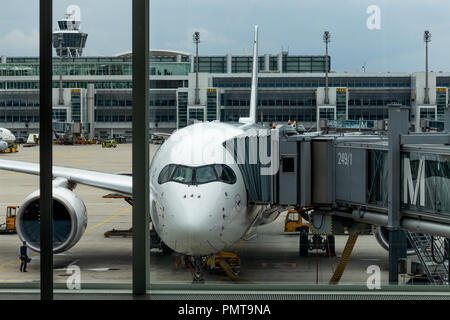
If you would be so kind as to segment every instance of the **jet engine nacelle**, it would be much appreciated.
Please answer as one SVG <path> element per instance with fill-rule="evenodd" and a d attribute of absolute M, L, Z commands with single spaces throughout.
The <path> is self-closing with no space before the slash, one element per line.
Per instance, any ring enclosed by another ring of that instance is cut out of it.
<path fill-rule="evenodd" d="M 87 224 L 87 215 L 86 208 L 82 200 L 73 192 L 67 188 L 59 187 L 53 187 L 53 249 L 54 253 L 59 253 L 67 250 L 74 246 L 85 232 Z M 26 241 L 28 246 L 35 251 L 40 251 L 40 190 L 37 190 L 25 198 L 19 209 L 16 219 L 16 226 L 18 235 L 22 241 Z"/>
<path fill-rule="evenodd" d="M 374 229 L 374 234 L 377 241 L 385 250 L 389 250 L 389 231 L 386 227 L 380 226 L 376 226 Z M 410 242 L 407 239 L 407 255 L 411 255 L 415 254 L 415 251 Z"/>

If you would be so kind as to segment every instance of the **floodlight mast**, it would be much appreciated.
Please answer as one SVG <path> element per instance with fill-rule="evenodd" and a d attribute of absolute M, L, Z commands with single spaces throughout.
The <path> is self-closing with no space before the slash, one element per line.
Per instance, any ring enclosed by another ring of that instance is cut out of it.
<path fill-rule="evenodd" d="M 59 59 L 60 57 L 59 66 L 59 105 L 64 105 L 63 91 L 62 66 L 63 58 L 62 51 L 63 35 L 61 32 L 58 36 L 59 46 L 59 53 L 60 51 Z"/>
<path fill-rule="evenodd" d="M 200 34 L 197 30 L 193 35 L 193 40 L 196 45 L 196 80 L 195 99 L 195 105 L 200 105 L 199 92 L 199 59 L 198 46 L 200 42 Z"/>
<path fill-rule="evenodd" d="M 424 32 L 424 41 L 426 45 L 426 57 L 425 76 L 425 87 L 424 104 L 430 104 L 429 91 L 428 72 L 428 43 L 431 42 L 431 32 L 427 30 L 425 31 Z"/>
<path fill-rule="evenodd" d="M 325 89 L 324 104 L 327 105 L 329 104 L 329 100 L 328 75 L 329 64 L 328 59 L 328 44 L 331 40 L 331 35 L 329 31 L 325 31 L 323 35 L 323 40 L 326 45 L 325 65 Z"/>

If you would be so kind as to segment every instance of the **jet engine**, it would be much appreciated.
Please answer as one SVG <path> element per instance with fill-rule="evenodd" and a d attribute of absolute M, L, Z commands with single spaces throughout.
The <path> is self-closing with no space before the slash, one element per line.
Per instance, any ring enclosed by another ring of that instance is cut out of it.
<path fill-rule="evenodd" d="M 87 224 L 87 217 L 86 208 L 83 202 L 75 193 L 68 189 L 63 187 L 53 187 L 53 249 L 54 253 L 59 253 L 67 250 L 74 246 L 85 232 Z M 37 190 L 25 198 L 19 209 L 16 219 L 16 226 L 19 237 L 22 241 L 26 241 L 28 246 L 35 251 L 40 251 L 40 190 Z"/>
<path fill-rule="evenodd" d="M 385 250 L 389 250 L 389 232 L 387 228 L 382 226 L 376 226 L 374 229 L 374 234 L 377 241 Z M 407 255 L 411 255 L 415 254 L 415 251 L 410 242 L 407 239 Z"/>

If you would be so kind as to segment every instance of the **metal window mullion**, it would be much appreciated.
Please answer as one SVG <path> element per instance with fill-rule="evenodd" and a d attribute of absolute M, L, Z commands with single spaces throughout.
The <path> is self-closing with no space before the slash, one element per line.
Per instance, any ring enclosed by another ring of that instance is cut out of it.
<path fill-rule="evenodd" d="M 137 295 L 146 294 L 149 283 L 149 276 L 150 250 L 149 243 L 150 239 L 149 232 L 149 132 L 149 0 L 133 0 L 132 5 L 132 33 L 133 61 L 132 65 L 133 79 L 133 148 L 132 146 L 133 185 L 133 294 Z"/>
<path fill-rule="evenodd" d="M 406 258 L 406 234 L 401 229 L 401 221 L 402 217 L 401 210 L 401 174 L 402 170 L 401 159 L 401 135 L 408 134 L 409 128 L 409 120 L 408 122 L 409 109 L 405 107 L 395 104 L 388 105 L 389 111 L 389 125 L 388 136 L 389 140 L 388 161 L 388 217 L 389 243 L 389 284 L 398 284 L 399 266 L 399 259 Z"/>
<path fill-rule="evenodd" d="M 41 300 L 53 300 L 53 231 L 52 184 L 52 0 L 40 0 L 40 107 L 39 111 L 40 119 L 40 221 L 40 274 Z"/>

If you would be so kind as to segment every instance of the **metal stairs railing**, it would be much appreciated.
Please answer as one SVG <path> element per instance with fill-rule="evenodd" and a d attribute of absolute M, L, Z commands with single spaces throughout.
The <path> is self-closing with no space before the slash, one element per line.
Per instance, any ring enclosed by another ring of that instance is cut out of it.
<path fill-rule="evenodd" d="M 449 265 L 448 263 L 447 242 L 445 238 L 439 237 L 434 237 L 429 235 L 411 232 L 407 231 L 406 234 L 416 253 L 424 269 L 431 284 L 442 285 L 449 283 L 449 273 L 448 269 Z"/>

